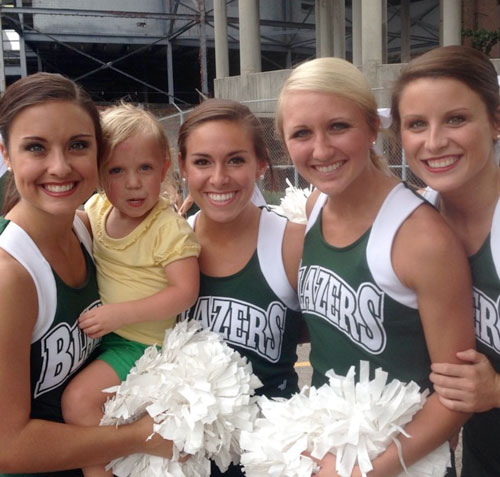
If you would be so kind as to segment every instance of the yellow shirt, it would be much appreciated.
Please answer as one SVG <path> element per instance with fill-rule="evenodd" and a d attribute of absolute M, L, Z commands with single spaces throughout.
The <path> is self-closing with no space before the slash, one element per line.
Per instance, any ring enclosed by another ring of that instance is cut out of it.
<path fill-rule="evenodd" d="M 116 239 L 108 236 L 104 227 L 112 206 L 104 194 L 95 194 L 84 206 L 89 217 L 93 234 L 93 253 L 97 268 L 97 278 L 100 296 L 104 304 L 130 301 L 151 296 L 168 285 L 164 269 L 170 262 L 189 257 L 199 256 L 200 247 L 192 230 L 185 220 L 173 211 L 167 199 L 161 198 L 141 224 L 125 237 Z M 165 330 L 174 326 L 176 317 L 165 316 L 165 320 L 139 323 L 124 326 L 114 332 L 123 338 L 149 345 L 155 344 L 162 345 Z"/>

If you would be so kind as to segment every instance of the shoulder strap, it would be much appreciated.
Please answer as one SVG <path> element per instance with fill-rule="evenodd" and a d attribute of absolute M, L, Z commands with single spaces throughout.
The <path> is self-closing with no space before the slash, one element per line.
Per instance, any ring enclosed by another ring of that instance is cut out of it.
<path fill-rule="evenodd" d="M 392 266 L 391 254 L 393 242 L 398 229 L 414 210 L 425 202 L 423 198 L 409 189 L 403 184 L 398 184 L 389 194 L 385 200 L 373 224 L 367 246 L 367 262 L 374 279 L 380 288 L 393 299 L 404 305 L 415 309 L 418 308 L 416 293 L 401 283 Z"/>
<path fill-rule="evenodd" d="M 52 322 L 56 311 L 57 301 L 57 292 L 55 279 L 50 265 L 41 253 L 31 238 L 23 229 L 13 222 L 9 222 L 3 233 L 0 236 L 0 246 L 21 264 L 30 274 L 36 287 L 38 302 L 38 316 L 32 334 L 31 342 L 34 343 L 43 335 L 50 326 Z"/>
<path fill-rule="evenodd" d="M 500 198 L 499 198 L 496 205 L 493 217 L 490 239 L 491 248 L 493 259 L 494 265 L 498 276 L 500 279 Z"/>
<path fill-rule="evenodd" d="M 260 189 L 257 184 L 256 182 L 255 184 L 253 192 L 251 199 L 251 202 L 258 207 L 262 207 L 267 205 L 266 201 Z"/>
<path fill-rule="evenodd" d="M 288 222 L 286 218 L 275 213 L 263 206 L 261 214 L 259 226 L 257 249 L 257 253 L 261 270 L 268 284 L 274 292 L 288 308 L 296 311 L 300 310 L 297 294 L 290 284 L 284 267 L 282 255 L 282 246 L 285 229 Z"/>
<path fill-rule="evenodd" d="M 50 327 L 56 314 L 57 302 L 57 289 L 54 274 L 50 265 L 31 238 L 23 229 L 13 222 L 9 223 L 0 237 L 0 246 L 22 265 L 32 277 L 37 292 L 38 306 L 38 316 L 32 334 L 31 343 L 37 342 Z M 82 220 L 75 214 L 73 226 L 75 232 L 92 258 L 92 240 L 88 231 Z"/>
<path fill-rule="evenodd" d="M 188 217 L 187 218 L 186 220 L 193 230 L 194 232 L 196 220 L 198 215 L 199 215 L 200 211 L 197 211 L 196 213 Z"/>
<path fill-rule="evenodd" d="M 425 199 L 434 206 L 438 207 L 440 199 L 440 196 L 438 192 L 434 190 L 429 187 L 427 187 L 420 191 L 420 193 L 424 199 Z"/>
<path fill-rule="evenodd" d="M 328 197 L 325 193 L 320 193 L 311 211 L 310 215 L 308 219 L 305 234 L 309 231 L 315 223 L 319 216 L 325 203 L 326 203 Z"/>
<path fill-rule="evenodd" d="M 75 215 L 73 225 L 73 229 L 80 241 L 84 246 L 92 259 L 93 259 L 92 246 L 92 239 L 88 230 L 84 223 L 76 213 Z"/>

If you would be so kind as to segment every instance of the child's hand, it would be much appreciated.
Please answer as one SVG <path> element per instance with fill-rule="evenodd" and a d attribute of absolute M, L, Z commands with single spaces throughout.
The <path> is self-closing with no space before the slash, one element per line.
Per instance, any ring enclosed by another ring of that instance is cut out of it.
<path fill-rule="evenodd" d="M 118 329 L 123 324 L 123 320 L 121 319 L 120 304 L 108 304 L 90 310 L 85 312 L 80 315 L 78 322 L 79 328 L 91 338 L 95 339 Z"/>

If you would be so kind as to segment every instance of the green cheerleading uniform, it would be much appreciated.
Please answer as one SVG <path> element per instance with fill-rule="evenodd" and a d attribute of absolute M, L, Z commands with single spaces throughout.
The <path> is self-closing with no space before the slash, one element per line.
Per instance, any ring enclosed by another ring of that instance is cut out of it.
<path fill-rule="evenodd" d="M 248 359 L 256 375 L 264 385 L 256 390 L 256 394 L 271 397 L 289 397 L 298 391 L 298 377 L 293 366 L 297 359 L 296 348 L 298 343 L 301 318 L 297 295 L 288 281 L 282 258 L 282 245 L 287 219 L 263 207 L 261 213 L 259 225 L 257 249 L 245 267 L 234 275 L 223 277 L 213 277 L 200 273 L 200 289 L 197 301 L 187 312 L 183 313 L 181 319 L 195 319 L 200 321 L 202 326 L 218 333 L 229 346 Z M 211 477 L 240 477 L 245 475 L 240 465 L 231 465 L 227 471 L 222 473 L 215 464 L 211 462 Z M 196 215 L 188 217 L 188 221 L 194 229 Z"/>
<path fill-rule="evenodd" d="M 89 252 L 91 248 L 91 239 L 82 221 L 75 215 L 74 229 L 81 242 L 86 261 L 87 277 L 84 284 L 76 289 L 67 285 L 56 275 L 35 244 L 22 228 L 10 221 L 0 217 L 0 246 L 25 267 L 32 277 L 37 291 L 39 313 L 32 333 L 30 366 L 31 382 L 31 418 L 59 422 L 63 422 L 61 407 L 61 396 L 70 379 L 88 360 L 100 341 L 88 337 L 78 328 L 77 319 L 82 312 L 100 305 L 100 301 L 97 287 L 95 266 Z M 56 477 L 82 476 L 80 469 L 68 471 L 30 474 L 0 474 L 3 477 L 11 475 L 29 477 L 46 475 Z"/>
<path fill-rule="evenodd" d="M 262 381 L 263 386 L 256 390 L 257 394 L 272 397 L 289 397 L 298 390 L 298 377 L 293 366 L 297 358 L 296 349 L 298 342 L 301 317 L 296 293 L 291 286 L 286 275 L 281 253 L 283 237 L 287 219 L 263 207 L 260 218 L 257 249 L 250 260 L 243 269 L 233 275 L 225 277 L 212 277 L 201 273 L 199 295 L 195 304 L 180 319 L 194 319 L 200 321 L 201 325 L 219 334 L 227 344 L 249 360 L 257 377 Z M 196 216 L 192 216 L 187 220 L 193 225 Z"/>
<path fill-rule="evenodd" d="M 372 377 L 376 368 L 381 368 L 389 374 L 389 380 L 397 379 L 403 382 L 415 381 L 422 389 L 429 388 L 430 359 L 418 310 L 416 293 L 402 284 L 395 274 L 391 261 L 391 251 L 394 238 L 400 226 L 414 210 L 424 203 L 422 198 L 402 184 L 398 184 L 387 196 L 371 228 L 351 245 L 340 248 L 329 245 L 322 236 L 322 209 L 328 197 L 324 194 L 319 195 L 308 221 L 302 261 L 299 272 L 299 286 L 298 293 L 301 308 L 309 329 L 311 344 L 310 362 L 313 368 L 313 386 L 320 386 L 327 381 L 325 373 L 332 368 L 337 375 L 346 375 L 351 366 L 359 367 L 360 360 L 369 361 Z"/>
<path fill-rule="evenodd" d="M 500 198 L 496 205 L 492 223 L 491 232 L 477 253 L 469 257 L 473 286 L 474 312 L 476 340 L 477 350 L 487 356 L 496 372 L 500 374 Z M 495 408 L 489 411 L 475 414 L 463 427 L 463 437 L 462 477 L 500 477 L 500 408 Z M 425 198 L 435 205 L 439 204 L 439 194 L 428 188 L 423 194 Z"/>

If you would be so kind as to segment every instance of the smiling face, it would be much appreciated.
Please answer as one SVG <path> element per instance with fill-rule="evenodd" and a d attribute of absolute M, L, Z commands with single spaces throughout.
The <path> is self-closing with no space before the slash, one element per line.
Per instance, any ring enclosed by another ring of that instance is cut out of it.
<path fill-rule="evenodd" d="M 74 214 L 75 210 L 91 195 L 95 188 L 97 180 L 97 149 L 94 126 L 91 118 L 80 106 L 68 101 L 51 101 L 23 109 L 13 120 L 9 132 L 9 141 L 7 149 L 2 147 L 3 158 L 12 169 L 17 189 L 21 197 L 21 204 L 55 215 Z"/>
<path fill-rule="evenodd" d="M 399 111 L 401 119 L 401 136 L 406 159 L 413 172 L 432 188 L 443 193 L 456 190 L 484 173 L 488 174 L 488 167 L 496 167 L 494 160 L 494 145 L 499 131 L 490 120 L 484 103 L 479 95 L 462 82 L 451 78 L 421 78 L 409 83 L 402 92 L 399 104 Z"/>
<path fill-rule="evenodd" d="M 101 182 L 107 197 L 114 206 L 119 217 L 129 220 L 142 221 L 158 201 L 162 182 L 165 177 L 169 164 L 157 138 L 150 134 L 144 134 L 138 133 L 119 143 L 114 149 L 102 167 L 101 176 Z"/>
<path fill-rule="evenodd" d="M 340 194 L 362 175 L 372 165 L 369 156 L 370 148 L 377 135 L 370 129 L 360 108 L 351 101 L 334 94 L 299 90 L 289 93 L 284 97 L 282 109 L 284 140 L 290 156 L 298 172 L 321 191 L 329 195 Z"/>
<path fill-rule="evenodd" d="M 190 194 L 207 218 L 217 222 L 226 223 L 237 219 L 250 203 L 256 180 L 267 166 L 257 158 L 252 138 L 248 130 L 239 123 L 225 120 L 206 121 L 195 128 L 186 139 L 185 156 L 180 162 L 182 172 L 187 181 Z"/>

